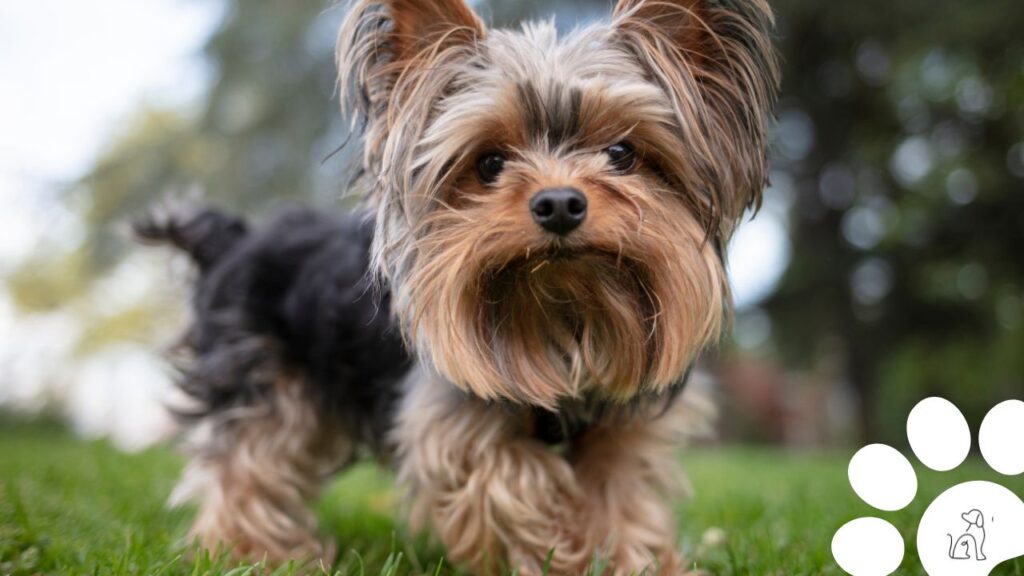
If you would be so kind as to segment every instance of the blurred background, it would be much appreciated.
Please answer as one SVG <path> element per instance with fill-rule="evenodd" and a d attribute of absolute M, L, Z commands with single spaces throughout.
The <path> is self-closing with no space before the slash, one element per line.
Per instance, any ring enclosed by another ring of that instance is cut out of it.
<path fill-rule="evenodd" d="M 957 403 L 974 426 L 999 399 L 1024 396 L 1024 19 L 1021 0 L 774 0 L 785 79 L 773 147 L 774 169 L 764 208 L 734 239 L 730 264 L 737 306 L 734 333 L 707 361 L 708 379 L 723 399 L 723 440 L 830 448 L 873 439 L 903 444 L 906 413 L 922 397 L 941 394 Z M 0 411 L 60 417 L 88 436 L 108 436 L 125 449 L 140 448 L 175 431 L 162 406 L 171 391 L 171 371 L 160 357 L 187 321 L 188 265 L 161 252 L 136 247 L 124 233 L 124 223 L 164 195 L 193 195 L 256 216 L 283 202 L 299 201 L 336 211 L 353 206 L 343 196 L 357 146 L 341 147 L 348 135 L 335 94 L 334 44 L 342 9 L 326 0 L 38 0 L 0 4 Z M 474 5 L 494 25 L 554 14 L 564 30 L 608 15 L 610 0 L 480 0 Z"/>

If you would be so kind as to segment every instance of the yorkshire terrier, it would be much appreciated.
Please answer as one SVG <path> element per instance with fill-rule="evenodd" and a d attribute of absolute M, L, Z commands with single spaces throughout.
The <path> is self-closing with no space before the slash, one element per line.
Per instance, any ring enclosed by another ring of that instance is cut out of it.
<path fill-rule="evenodd" d="M 524 574 L 581 574 L 596 557 L 609 562 L 615 574 L 684 572 L 670 499 L 679 479 L 674 448 L 702 422 L 697 405 L 681 392 L 699 352 L 717 341 L 731 309 L 724 262 L 727 241 L 747 208 L 758 206 L 767 175 L 766 142 L 779 78 L 771 42 L 772 14 L 765 0 L 620 0 L 609 20 L 560 36 L 552 23 L 527 24 L 519 31 L 489 30 L 462 0 L 357 0 L 339 34 L 338 57 L 343 99 L 365 140 L 360 186 L 368 213 L 335 221 L 309 212 L 293 211 L 257 231 L 218 211 L 145 223 L 141 235 L 169 241 L 192 253 L 201 270 L 184 389 L 200 402 L 191 436 L 194 457 L 177 494 L 197 498 L 200 509 L 192 532 L 204 545 L 271 560 L 325 556 L 308 503 L 326 476 L 369 448 L 397 471 L 413 527 L 429 529 L 445 546 L 448 558 L 482 574 L 509 568 Z"/>

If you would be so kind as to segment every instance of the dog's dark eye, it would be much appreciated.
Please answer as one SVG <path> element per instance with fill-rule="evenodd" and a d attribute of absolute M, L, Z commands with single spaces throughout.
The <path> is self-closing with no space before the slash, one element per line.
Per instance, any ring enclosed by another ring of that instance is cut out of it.
<path fill-rule="evenodd" d="M 620 142 L 605 149 L 604 151 L 608 156 L 612 165 L 616 172 L 622 173 L 626 173 L 633 169 L 637 160 L 634 148 L 629 144 L 625 142 Z"/>
<path fill-rule="evenodd" d="M 497 179 L 503 169 L 506 162 L 506 156 L 500 153 L 491 152 L 483 155 L 477 160 L 477 169 L 480 180 L 485 184 L 491 184 Z"/>

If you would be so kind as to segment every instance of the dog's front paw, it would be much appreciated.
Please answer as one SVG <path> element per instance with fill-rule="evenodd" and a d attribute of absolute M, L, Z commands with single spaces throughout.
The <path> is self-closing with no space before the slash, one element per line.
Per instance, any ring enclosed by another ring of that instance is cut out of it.
<path fill-rule="evenodd" d="M 635 551 L 631 553 L 621 553 L 612 557 L 610 570 L 605 570 L 604 574 L 611 574 L 615 576 L 706 576 L 701 572 L 692 570 L 683 556 L 674 551 L 664 553 L 657 557 L 650 554 L 640 554 Z"/>

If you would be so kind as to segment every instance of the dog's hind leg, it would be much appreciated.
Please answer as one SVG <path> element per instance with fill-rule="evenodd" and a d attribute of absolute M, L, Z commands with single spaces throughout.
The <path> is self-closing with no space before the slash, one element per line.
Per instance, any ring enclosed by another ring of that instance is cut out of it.
<path fill-rule="evenodd" d="M 197 502 L 199 510 L 190 535 L 208 550 L 227 550 L 235 557 L 256 561 L 266 558 L 270 564 L 279 564 L 291 559 L 330 563 L 334 551 L 316 538 L 316 518 L 309 505 L 327 476 L 351 457 L 352 442 L 312 404 L 305 381 L 295 376 L 277 375 L 268 386 L 265 396 L 243 407 L 233 408 L 207 416 L 193 430 L 187 446 L 192 458 L 181 482 L 172 496 L 172 504 L 188 500 Z"/>
<path fill-rule="evenodd" d="M 541 574 L 547 561 L 550 574 L 581 574 L 591 557 L 583 542 L 576 538 L 581 495 L 567 460 L 524 432 L 525 427 L 515 411 L 465 396 L 449 384 L 431 375 L 414 384 L 404 400 L 395 431 L 398 450 L 399 481 L 409 490 L 412 528 L 430 528 L 446 547 L 450 560 L 469 565 L 476 574 L 495 574 L 507 567 L 525 575 Z"/>

